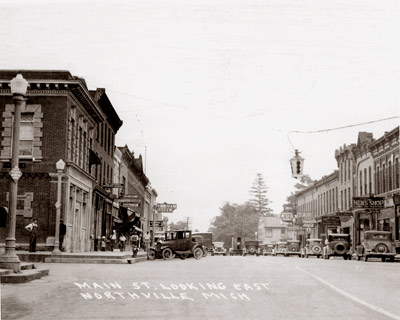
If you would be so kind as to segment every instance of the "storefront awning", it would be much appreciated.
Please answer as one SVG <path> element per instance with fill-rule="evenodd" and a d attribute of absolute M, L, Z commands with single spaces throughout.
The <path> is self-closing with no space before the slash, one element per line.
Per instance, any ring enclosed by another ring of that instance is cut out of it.
<path fill-rule="evenodd" d="M 379 214 L 378 215 L 378 219 L 387 219 L 394 218 L 395 216 L 395 212 L 394 207 L 388 207 L 390 208 L 381 209 Z"/>

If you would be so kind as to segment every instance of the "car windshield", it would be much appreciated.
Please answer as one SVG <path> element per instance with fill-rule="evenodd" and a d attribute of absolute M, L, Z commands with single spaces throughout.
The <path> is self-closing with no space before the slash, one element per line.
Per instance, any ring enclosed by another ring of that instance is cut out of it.
<path fill-rule="evenodd" d="M 349 237 L 347 236 L 336 236 L 330 235 L 329 237 L 329 241 L 339 241 L 337 240 L 344 241 L 348 241 Z"/>
<path fill-rule="evenodd" d="M 388 237 L 391 235 L 385 234 L 372 234 L 368 236 L 367 239 L 382 239 L 386 240 L 390 238 Z"/>

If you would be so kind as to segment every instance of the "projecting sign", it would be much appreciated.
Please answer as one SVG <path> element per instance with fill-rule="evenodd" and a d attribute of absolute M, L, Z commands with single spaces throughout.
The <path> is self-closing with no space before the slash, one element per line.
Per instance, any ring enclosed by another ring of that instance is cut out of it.
<path fill-rule="evenodd" d="M 375 209 L 379 209 L 384 208 L 384 198 L 382 197 L 353 197 L 353 208 L 357 209 L 370 208 Z"/>
<path fill-rule="evenodd" d="M 306 229 L 314 228 L 314 223 L 303 223 L 303 228 L 308 228 Z"/>
<path fill-rule="evenodd" d="M 169 204 L 165 202 L 163 203 L 157 204 L 154 206 L 157 211 L 161 213 L 172 213 L 176 208 L 177 210 L 177 204 Z"/>
<path fill-rule="evenodd" d="M 321 220 L 324 225 L 331 226 L 339 226 L 341 225 L 340 218 L 337 216 L 323 216 Z"/>
<path fill-rule="evenodd" d="M 163 227 L 163 221 L 161 220 L 159 221 L 155 221 L 155 226 L 158 227 Z M 153 221 L 149 221 L 149 226 L 152 227 L 153 227 Z"/>
<path fill-rule="evenodd" d="M 281 216 L 281 220 L 285 222 L 292 222 L 293 220 L 293 214 L 291 213 L 282 213 Z"/>

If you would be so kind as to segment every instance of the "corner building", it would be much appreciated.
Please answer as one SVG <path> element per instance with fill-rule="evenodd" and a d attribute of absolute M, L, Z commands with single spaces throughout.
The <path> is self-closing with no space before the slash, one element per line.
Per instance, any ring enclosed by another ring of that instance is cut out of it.
<path fill-rule="evenodd" d="M 7 211 L 8 203 L 9 177 L 11 154 L 13 117 L 14 107 L 8 82 L 19 72 L 29 83 L 26 99 L 26 107 L 22 110 L 21 119 L 20 155 L 19 164 L 23 175 L 19 181 L 16 227 L 16 248 L 28 248 L 29 237 L 24 228 L 34 218 L 38 218 L 38 239 L 37 250 L 52 250 L 54 245 L 55 225 L 55 205 L 57 198 L 57 173 L 55 164 L 61 158 L 66 164 L 62 181 L 61 217 L 68 228 L 63 246 L 66 252 L 90 251 L 90 236 L 92 232 L 93 193 L 97 178 L 92 166 L 96 158 L 94 148 L 98 125 L 107 121 L 106 110 L 101 107 L 87 87 L 84 79 L 73 76 L 67 71 L 1 70 L 0 75 L 0 114 L 2 118 L 1 126 L 0 179 L 0 206 L 3 207 L 2 214 Z M 2 226 L 0 230 L 0 242 L 4 246 L 6 228 Z"/>

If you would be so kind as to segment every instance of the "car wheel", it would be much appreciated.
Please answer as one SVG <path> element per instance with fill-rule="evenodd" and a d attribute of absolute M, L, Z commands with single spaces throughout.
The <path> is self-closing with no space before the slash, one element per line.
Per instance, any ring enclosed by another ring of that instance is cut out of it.
<path fill-rule="evenodd" d="M 342 243 L 337 243 L 335 244 L 333 249 L 336 254 L 341 255 L 345 253 L 346 252 L 346 248 L 344 244 Z"/>
<path fill-rule="evenodd" d="M 197 260 L 201 259 L 202 255 L 203 257 L 203 252 L 201 248 L 198 247 L 194 249 L 193 254 L 194 258 Z"/>
<path fill-rule="evenodd" d="M 311 251 L 315 254 L 320 254 L 322 250 L 321 246 L 319 245 L 315 245 L 311 247 Z"/>
<path fill-rule="evenodd" d="M 172 250 L 169 248 L 165 248 L 162 252 L 162 256 L 164 260 L 169 260 L 173 258 L 174 256 Z"/>
<path fill-rule="evenodd" d="M 156 259 L 156 251 L 154 249 L 150 249 L 147 254 L 148 261 L 149 260 L 151 260 L 152 261 Z"/>
<path fill-rule="evenodd" d="M 383 243 L 378 243 L 380 244 L 377 244 L 375 248 L 376 252 L 381 253 L 387 253 L 389 251 L 387 246 Z"/>

